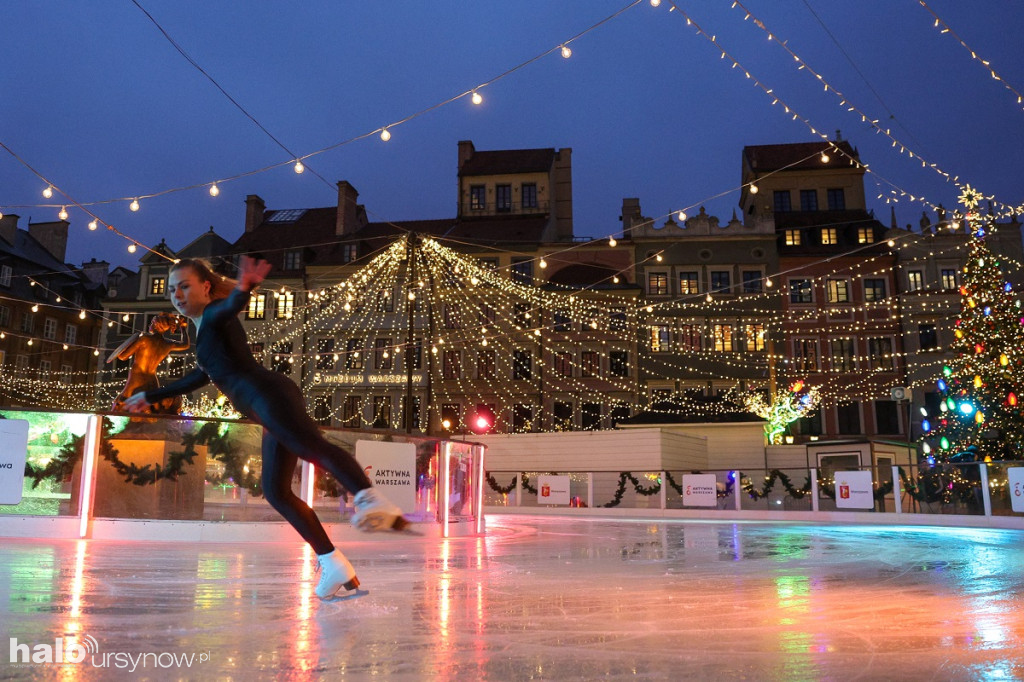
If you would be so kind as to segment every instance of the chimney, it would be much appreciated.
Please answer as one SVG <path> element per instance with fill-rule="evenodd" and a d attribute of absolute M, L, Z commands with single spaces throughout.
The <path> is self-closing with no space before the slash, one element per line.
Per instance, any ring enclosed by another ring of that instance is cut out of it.
<path fill-rule="evenodd" d="M 109 263 L 105 261 L 98 261 L 93 257 L 90 262 L 82 264 L 81 269 L 84 276 L 90 281 L 108 287 Z"/>
<path fill-rule="evenodd" d="M 338 202 L 336 216 L 336 226 L 335 231 L 336 237 L 355 233 L 367 223 L 365 213 L 358 204 L 358 191 L 348 182 L 343 180 L 337 183 L 338 191 Z"/>
<path fill-rule="evenodd" d="M 624 198 L 622 204 L 621 217 L 623 235 L 630 235 L 631 230 L 634 225 L 642 222 L 642 215 L 639 198 Z"/>
<path fill-rule="evenodd" d="M 246 204 L 245 227 L 245 233 L 251 232 L 259 225 L 263 222 L 263 218 L 266 207 L 265 202 L 257 195 L 247 195 L 245 202 Z"/>
<path fill-rule="evenodd" d="M 556 240 L 561 241 L 572 241 L 574 237 L 573 230 L 573 205 L 571 148 L 562 148 L 556 152 L 553 168 L 553 195 L 554 203 L 553 210 L 556 223 Z"/>
<path fill-rule="evenodd" d="M 468 161 L 475 153 L 475 147 L 472 141 L 464 140 L 458 142 L 458 170 L 460 174 L 466 161 Z"/>
<path fill-rule="evenodd" d="M 30 235 L 40 243 L 54 258 L 63 264 L 66 253 L 69 223 L 62 220 L 61 221 L 38 223 L 29 223 L 28 230 Z"/>
<path fill-rule="evenodd" d="M 4 214 L 0 221 L 0 238 L 2 238 L 13 247 L 15 244 L 19 216 L 14 214 Z"/>

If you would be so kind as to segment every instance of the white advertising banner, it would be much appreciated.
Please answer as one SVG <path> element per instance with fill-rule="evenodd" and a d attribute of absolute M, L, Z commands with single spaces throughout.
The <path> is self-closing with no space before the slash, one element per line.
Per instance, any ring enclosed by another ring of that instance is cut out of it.
<path fill-rule="evenodd" d="M 718 502 L 717 495 L 717 482 L 715 474 L 684 474 L 682 478 L 683 498 L 683 506 L 690 506 L 716 507 Z"/>
<path fill-rule="evenodd" d="M 416 446 L 412 443 L 400 443 L 360 440 L 356 442 L 355 456 L 364 469 L 371 482 L 385 497 L 396 505 L 406 514 L 416 513 Z"/>
<path fill-rule="evenodd" d="M 1012 511 L 1016 512 L 1024 512 L 1024 468 L 1020 467 L 1011 467 L 1007 469 L 1008 483 L 1010 494 Z"/>
<path fill-rule="evenodd" d="M 21 503 L 27 452 L 29 422 L 25 420 L 0 419 L 0 504 L 15 505 Z"/>
<path fill-rule="evenodd" d="M 836 471 L 835 476 L 835 499 L 837 508 L 856 509 L 873 509 L 875 505 L 872 482 L 872 476 L 870 471 Z"/>
<path fill-rule="evenodd" d="M 537 486 L 538 504 L 565 505 L 570 505 L 570 476 L 543 475 L 539 475 Z"/>

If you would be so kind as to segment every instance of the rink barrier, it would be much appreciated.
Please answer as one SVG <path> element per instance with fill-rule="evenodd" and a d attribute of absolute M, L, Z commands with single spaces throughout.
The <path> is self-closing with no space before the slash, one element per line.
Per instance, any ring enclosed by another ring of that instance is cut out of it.
<path fill-rule="evenodd" d="M 819 470 L 815 468 L 779 470 L 705 470 L 701 472 L 593 472 L 587 471 L 557 472 L 487 471 L 488 488 L 485 492 L 486 514 L 550 515 L 576 517 L 728 520 L 905 525 L 1015 529 L 1024 530 L 1024 512 L 1012 511 L 1012 494 L 1005 468 L 1023 466 L 1020 462 L 968 462 L 940 466 L 886 467 L 886 480 L 879 480 L 882 471 L 863 466 L 850 471 L 872 471 L 873 509 L 838 509 L 832 493 L 819 487 Z M 673 487 L 687 473 L 715 474 L 719 489 L 715 507 L 686 506 Z M 570 504 L 564 505 L 543 504 L 533 483 L 542 474 L 570 477 Z M 917 497 L 926 497 L 920 490 L 923 475 L 938 482 L 935 491 L 953 490 L 952 482 L 956 480 L 961 494 L 927 502 L 917 499 L 905 488 L 904 479 L 915 482 Z M 778 472 L 788 479 L 806 482 L 800 486 L 788 483 L 766 493 L 751 482 L 772 480 Z M 626 495 L 621 494 L 623 479 L 632 482 Z M 990 479 L 990 469 L 996 471 L 997 479 Z M 828 475 L 842 473 L 829 470 Z"/>
<path fill-rule="evenodd" d="M 208 453 L 211 437 L 197 447 L 204 426 L 214 425 L 213 431 L 240 429 L 246 475 L 258 481 L 258 471 L 250 473 L 248 464 L 252 451 L 258 451 L 263 429 L 254 423 L 234 420 L 158 416 L 132 417 L 102 413 L 78 413 L 2 408 L 0 416 L 55 423 L 51 435 L 54 444 L 36 466 L 39 471 L 54 458 L 65 457 L 74 468 L 70 476 L 61 480 L 45 479 L 54 490 L 38 493 L 26 473 L 21 504 L 0 506 L 0 537 L 84 538 L 157 541 L 298 541 L 298 535 L 263 499 L 236 485 L 230 500 L 211 499 L 207 465 L 216 459 Z M 483 501 L 484 444 L 373 430 L 323 428 L 326 438 L 354 452 L 357 440 L 415 443 L 415 511 L 406 514 L 419 534 L 445 538 L 485 533 Z M 352 510 L 346 498 L 329 497 L 330 477 L 303 461 L 293 488 L 297 496 L 317 511 L 331 535 L 341 541 L 347 535 L 364 538 L 345 521 Z M 123 430 L 104 438 L 104 420 L 111 418 L 140 426 L 139 433 Z M 102 503 L 104 511 L 119 507 L 110 496 L 142 499 L 123 515 L 108 513 L 97 517 Z M 157 459 L 131 461 L 138 443 L 157 453 Z M 212 514 L 254 516 L 257 521 L 201 519 L 213 508 Z M 45 428 L 30 432 L 30 452 L 46 439 Z M 191 498 L 179 488 L 185 478 L 192 491 Z M 80 456 L 67 455 L 80 440 Z M 172 471 L 173 476 L 162 478 L 153 471 Z M 191 462 L 199 456 L 203 469 Z M 66 441 L 59 445 L 58 431 Z M 126 452 L 116 450 L 114 441 Z"/>

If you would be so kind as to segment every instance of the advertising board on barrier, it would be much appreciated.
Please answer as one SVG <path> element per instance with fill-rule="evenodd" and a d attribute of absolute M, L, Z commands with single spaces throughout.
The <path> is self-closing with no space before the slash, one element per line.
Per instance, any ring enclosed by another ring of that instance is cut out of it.
<path fill-rule="evenodd" d="M 1024 512 L 1024 468 L 1020 467 L 1009 467 L 1007 470 L 1008 484 L 1011 502 L 1011 507 L 1014 512 Z"/>
<path fill-rule="evenodd" d="M 715 474 L 686 474 L 682 475 L 683 506 L 694 506 L 717 507 L 717 482 Z"/>
<path fill-rule="evenodd" d="M 539 475 L 538 478 L 537 488 L 538 504 L 565 505 L 570 505 L 570 476 L 546 475 Z"/>
<path fill-rule="evenodd" d="M 835 500 L 837 508 L 858 509 L 873 509 L 875 505 L 872 482 L 872 476 L 870 471 L 835 471 Z"/>
<path fill-rule="evenodd" d="M 0 419 L 0 504 L 16 505 L 21 502 L 28 445 L 28 436 L 29 424 L 28 420 L 6 419 Z"/>
<path fill-rule="evenodd" d="M 396 505 L 407 515 L 416 512 L 416 447 L 414 443 L 400 443 L 360 440 L 356 442 L 355 456 L 364 469 L 371 482 L 385 497 Z"/>

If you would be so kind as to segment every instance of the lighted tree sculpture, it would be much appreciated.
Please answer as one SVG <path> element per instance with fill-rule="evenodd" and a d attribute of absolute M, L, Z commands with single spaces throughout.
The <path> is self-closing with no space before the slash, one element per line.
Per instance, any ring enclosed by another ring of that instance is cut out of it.
<path fill-rule="evenodd" d="M 767 441 L 772 444 L 782 444 L 783 436 L 789 424 L 806 415 L 817 407 L 819 400 L 817 387 L 806 388 L 803 381 L 795 381 L 786 392 L 778 392 L 773 402 L 760 392 L 748 394 L 743 401 L 746 409 L 764 419 L 766 423 L 764 428 Z"/>
<path fill-rule="evenodd" d="M 1024 394 L 1024 315 L 1019 297 L 1002 272 L 1000 258 L 991 251 L 985 241 L 991 227 L 990 221 L 978 213 L 977 205 L 982 196 L 968 186 L 959 198 L 966 208 L 966 219 L 971 233 L 970 254 L 962 271 L 961 310 L 954 327 L 954 339 L 950 347 L 957 356 L 944 365 L 937 386 L 941 398 L 940 413 L 927 416 L 923 421 L 923 449 L 932 461 L 988 460 L 1015 460 L 1024 458 L 1024 406 L 1020 402 Z"/>

